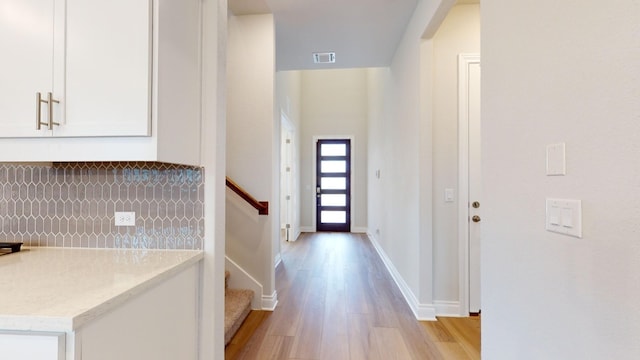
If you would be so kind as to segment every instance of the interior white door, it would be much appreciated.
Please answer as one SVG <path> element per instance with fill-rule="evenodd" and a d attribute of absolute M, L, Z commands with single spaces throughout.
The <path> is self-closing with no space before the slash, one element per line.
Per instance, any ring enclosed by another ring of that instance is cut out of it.
<path fill-rule="evenodd" d="M 295 236 L 293 225 L 293 193 L 293 138 L 294 132 L 289 122 L 283 114 L 282 120 L 281 135 L 281 226 L 285 241 L 296 240 L 291 237 Z"/>
<path fill-rule="evenodd" d="M 481 79 L 480 62 L 469 63 L 468 70 L 468 147 L 469 151 L 468 156 L 469 162 L 468 166 L 469 178 L 469 250 L 469 313 L 479 313 L 481 308 L 480 293 L 481 295 L 480 276 L 480 245 L 481 241 L 480 232 L 481 227 L 482 193 L 481 154 L 481 130 L 480 103 Z"/>

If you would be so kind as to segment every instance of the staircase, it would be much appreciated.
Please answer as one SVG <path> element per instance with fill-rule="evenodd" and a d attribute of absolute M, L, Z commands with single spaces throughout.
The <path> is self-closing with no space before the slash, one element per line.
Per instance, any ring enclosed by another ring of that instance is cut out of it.
<path fill-rule="evenodd" d="M 225 271 L 225 325 L 224 329 L 225 333 L 225 346 L 229 343 L 244 321 L 251 311 L 251 304 L 254 294 L 253 290 L 243 289 L 234 289 L 228 288 L 228 280 L 230 275 L 229 271 Z"/>

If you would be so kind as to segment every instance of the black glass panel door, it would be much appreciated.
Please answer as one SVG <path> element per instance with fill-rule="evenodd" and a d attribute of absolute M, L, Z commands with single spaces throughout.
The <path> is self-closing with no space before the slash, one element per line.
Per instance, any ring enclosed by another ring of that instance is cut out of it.
<path fill-rule="evenodd" d="M 351 180 L 350 171 L 351 167 L 350 140 L 346 139 L 335 140 L 318 140 L 317 144 L 316 175 L 316 202 L 317 208 L 316 217 L 316 231 L 350 232 L 350 200 Z"/>

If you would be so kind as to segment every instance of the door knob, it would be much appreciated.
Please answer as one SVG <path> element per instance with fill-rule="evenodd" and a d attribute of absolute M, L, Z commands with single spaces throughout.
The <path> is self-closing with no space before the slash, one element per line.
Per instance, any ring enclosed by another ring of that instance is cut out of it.
<path fill-rule="evenodd" d="M 482 221 L 481 220 L 481 219 L 478 215 L 474 215 L 472 218 L 472 221 L 477 223 L 478 222 Z"/>

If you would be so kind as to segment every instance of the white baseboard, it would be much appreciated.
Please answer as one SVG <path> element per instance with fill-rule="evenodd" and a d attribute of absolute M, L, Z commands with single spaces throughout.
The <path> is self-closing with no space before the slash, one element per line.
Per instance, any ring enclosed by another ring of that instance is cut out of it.
<path fill-rule="evenodd" d="M 277 268 L 280 264 L 282 262 L 282 258 L 280 253 L 278 253 L 275 258 L 274 265 L 275 263 L 274 268 Z"/>
<path fill-rule="evenodd" d="M 352 227 L 351 230 L 352 233 L 367 233 L 368 230 L 367 227 Z"/>
<path fill-rule="evenodd" d="M 289 242 L 294 242 L 298 240 L 301 235 L 303 231 L 297 231 L 297 232 L 294 236 L 289 239 Z"/>
<path fill-rule="evenodd" d="M 262 309 L 263 307 L 263 286 L 236 263 L 227 256 L 225 254 L 225 269 L 230 272 L 229 285 L 230 288 L 249 289 L 254 291 L 254 297 L 252 301 L 251 308 L 255 310 Z"/>
<path fill-rule="evenodd" d="M 368 230 L 367 227 L 352 227 L 351 230 L 352 233 L 367 233 Z M 301 227 L 298 236 L 303 232 L 310 233 L 315 233 L 316 231 L 317 230 L 313 227 Z"/>
<path fill-rule="evenodd" d="M 278 301 L 277 297 L 277 293 L 278 292 L 274 291 L 273 294 L 266 296 L 268 295 L 263 295 L 262 298 L 262 305 L 261 309 L 267 311 L 274 311 L 277 305 Z"/>
<path fill-rule="evenodd" d="M 436 309 L 437 316 L 452 317 L 461 317 L 460 301 L 442 301 L 434 300 L 434 305 Z"/>
<path fill-rule="evenodd" d="M 422 321 L 432 321 L 436 320 L 436 307 L 432 304 L 420 304 L 415 296 L 395 267 L 384 251 L 377 242 L 376 238 L 369 234 L 368 237 L 382 260 L 393 279 L 396 283 L 412 311 L 417 320 Z"/>

